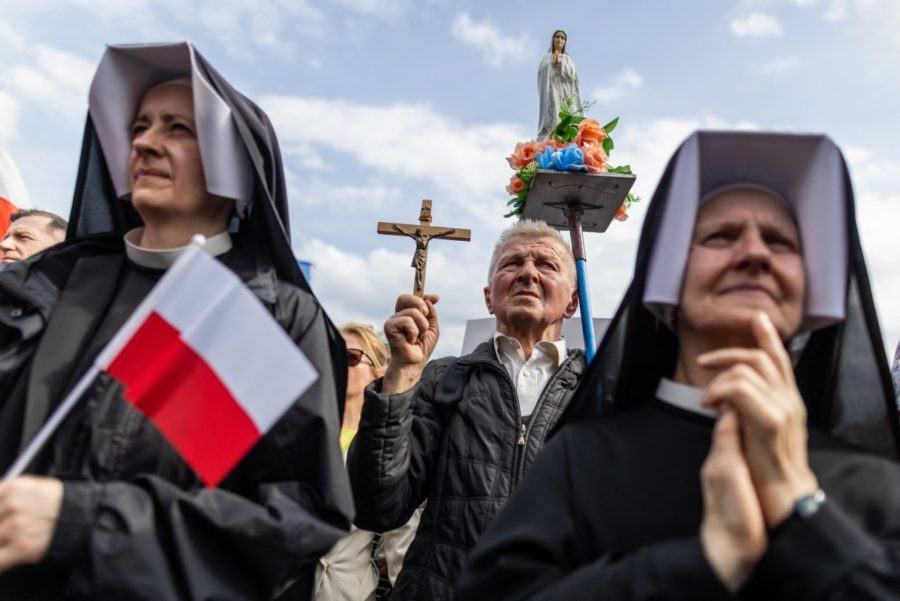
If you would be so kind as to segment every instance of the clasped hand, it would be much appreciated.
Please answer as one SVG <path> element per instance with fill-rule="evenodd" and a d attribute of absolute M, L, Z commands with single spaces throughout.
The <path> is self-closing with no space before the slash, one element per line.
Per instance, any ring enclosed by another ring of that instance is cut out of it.
<path fill-rule="evenodd" d="M 63 483 L 56 478 L 22 476 L 0 482 L 0 574 L 19 565 L 35 563 L 41 560 L 49 547 L 59 514 L 63 495 Z"/>
<path fill-rule="evenodd" d="M 700 534 L 704 552 L 717 575 L 733 591 L 747 579 L 767 548 L 767 530 L 776 526 L 789 516 L 797 500 L 818 490 L 818 483 L 808 463 L 806 409 L 795 382 L 790 358 L 774 326 L 762 312 L 751 325 L 758 348 L 725 348 L 700 355 L 697 359 L 699 367 L 719 372 L 706 388 L 702 405 L 718 408 L 719 416 L 713 434 L 711 449 L 702 469 L 701 476 L 704 500 L 704 512 Z"/>

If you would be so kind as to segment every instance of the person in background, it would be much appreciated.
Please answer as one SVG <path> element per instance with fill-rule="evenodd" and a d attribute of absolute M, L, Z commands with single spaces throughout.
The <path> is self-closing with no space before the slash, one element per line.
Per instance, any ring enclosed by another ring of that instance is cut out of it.
<path fill-rule="evenodd" d="M 35 209 L 21 209 L 11 215 L 10 224 L 0 243 L 0 263 L 8 263 L 25 259 L 63 241 L 66 235 L 67 223 L 65 219 L 51 212 Z"/>
<path fill-rule="evenodd" d="M 320 559 L 316 574 L 315 597 L 316 601 L 361 601 L 381 598 L 378 590 L 388 593 L 402 565 L 402 560 L 418 526 L 420 512 L 417 511 L 406 525 L 391 531 L 380 534 L 355 528 Z M 348 364 L 347 389 L 341 431 L 341 448 L 345 455 L 358 430 L 366 387 L 373 381 L 382 376 L 390 357 L 385 341 L 366 324 L 350 322 L 338 328 L 347 346 Z"/>
<path fill-rule="evenodd" d="M 573 254 L 557 230 L 540 221 L 521 220 L 501 233 L 489 263 L 483 292 L 486 308 L 495 318 L 496 332 L 467 355 L 429 360 L 440 335 L 434 296 L 401 295 L 384 327 L 392 355 L 384 376 L 368 386 L 358 434 L 347 457 L 357 514 L 355 525 L 372 530 L 396 529 L 427 501 L 422 520 L 394 589 L 393 600 L 444 601 L 451 598 L 453 585 L 466 555 L 521 481 L 551 431 L 562 421 L 585 365 L 584 352 L 567 344 L 560 334 L 565 319 L 571 317 L 579 306 Z"/>

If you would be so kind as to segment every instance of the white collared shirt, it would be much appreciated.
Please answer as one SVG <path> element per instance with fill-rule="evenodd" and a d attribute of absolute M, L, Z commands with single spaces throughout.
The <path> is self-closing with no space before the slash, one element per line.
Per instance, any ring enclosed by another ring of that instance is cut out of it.
<path fill-rule="evenodd" d="M 506 369 L 515 387 L 520 406 L 521 416 L 528 416 L 534 411 L 541 393 L 549 380 L 566 357 L 566 343 L 564 338 L 554 342 L 540 341 L 535 345 L 530 358 L 526 361 L 521 344 L 515 338 L 496 332 L 493 339 L 495 352 L 499 361 Z"/>
<path fill-rule="evenodd" d="M 138 246 L 137 242 L 140 240 L 143 231 L 142 227 L 131 230 L 124 235 L 126 255 L 133 263 L 142 267 L 153 269 L 168 269 L 175 261 L 185 247 L 169 249 L 150 249 Z M 229 233 L 226 231 L 205 239 L 204 248 L 211 256 L 215 257 L 227 252 L 232 248 L 233 244 Z"/>
<path fill-rule="evenodd" d="M 684 410 L 713 418 L 717 418 L 717 413 L 714 409 L 702 406 L 700 402 L 704 394 L 704 390 L 677 383 L 669 378 L 661 378 L 657 388 L 656 394 L 657 398 L 666 403 Z"/>

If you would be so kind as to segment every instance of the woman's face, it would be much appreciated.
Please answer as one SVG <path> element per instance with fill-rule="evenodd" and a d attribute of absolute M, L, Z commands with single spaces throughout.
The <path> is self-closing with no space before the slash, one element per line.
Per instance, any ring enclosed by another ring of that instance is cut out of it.
<path fill-rule="evenodd" d="M 566 42 L 566 35 L 563 31 L 558 31 L 554 33 L 552 43 L 554 52 L 555 51 L 563 52 Z"/>
<path fill-rule="evenodd" d="M 347 398 L 361 397 L 367 385 L 378 377 L 373 366 L 368 357 L 363 356 L 361 361 L 355 366 L 348 366 Z M 360 338 L 353 334 L 343 334 L 344 341 L 348 349 L 364 349 L 363 344 Z"/>
<path fill-rule="evenodd" d="M 230 214 L 225 200 L 210 195 L 207 191 L 194 117 L 192 90 L 186 85 L 162 85 L 150 89 L 142 100 L 132 127 L 132 141 L 129 169 L 133 205 L 146 222 L 148 218 L 179 219 L 219 220 L 223 212 Z"/>
<path fill-rule="evenodd" d="M 786 340 L 796 332 L 802 321 L 805 303 L 806 278 L 800 238 L 793 218 L 781 201 L 764 192 L 751 189 L 738 189 L 725 192 L 709 200 L 699 209 L 683 283 L 677 325 L 679 336 L 691 333 L 712 338 L 745 332 L 755 314 L 762 310 L 768 314 L 782 338 Z"/>

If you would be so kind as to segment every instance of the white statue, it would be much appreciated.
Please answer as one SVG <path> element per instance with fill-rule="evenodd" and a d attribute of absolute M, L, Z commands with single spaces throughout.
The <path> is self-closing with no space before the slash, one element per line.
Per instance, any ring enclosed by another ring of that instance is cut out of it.
<path fill-rule="evenodd" d="M 574 108 L 578 109 L 581 105 L 581 99 L 578 78 L 574 62 L 565 51 L 567 37 L 565 31 L 557 30 L 553 34 L 549 51 L 543 58 L 538 68 L 538 85 L 540 100 L 539 124 L 537 140 L 547 139 L 558 124 L 560 109 L 564 106 L 567 99 L 574 99 Z"/>

